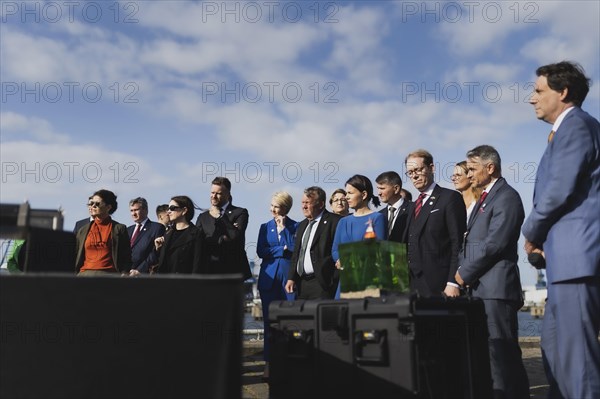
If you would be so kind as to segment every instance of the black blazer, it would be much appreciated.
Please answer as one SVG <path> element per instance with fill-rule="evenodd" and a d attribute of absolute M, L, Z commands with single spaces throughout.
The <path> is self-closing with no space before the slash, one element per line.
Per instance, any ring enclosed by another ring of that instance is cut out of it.
<path fill-rule="evenodd" d="M 201 273 L 203 258 L 203 233 L 190 222 L 190 226 L 182 232 L 180 236 L 174 241 L 173 236 L 174 228 L 170 229 L 164 236 L 165 240 L 162 247 L 159 249 L 158 266 L 155 272 L 160 274 L 171 273 Z"/>
<path fill-rule="evenodd" d="M 230 204 L 225 210 L 222 216 L 218 218 L 212 217 L 208 211 L 202 213 L 197 217 L 196 225 L 205 238 L 205 256 L 206 260 L 203 266 L 203 273 L 212 274 L 242 274 L 245 280 L 251 277 L 250 267 L 245 249 L 245 232 L 248 222 L 249 216 L 248 211 L 244 208 L 234 206 Z"/>
<path fill-rule="evenodd" d="M 324 210 L 313 239 L 310 250 L 311 259 L 315 275 L 323 290 L 328 293 L 334 294 L 339 280 L 339 272 L 335 267 L 335 263 L 332 256 L 332 247 L 336 229 L 341 216 Z M 300 250 L 302 246 L 302 237 L 309 223 L 308 219 L 304 219 L 298 226 L 296 233 L 296 237 L 294 251 L 291 260 L 288 279 L 293 280 L 298 284 L 300 281 L 300 277 L 297 272 L 297 267 Z"/>
<path fill-rule="evenodd" d="M 158 262 L 158 255 L 155 249 L 154 240 L 159 237 L 163 236 L 165 233 L 165 228 L 163 224 L 148 220 L 144 225 L 142 229 L 138 234 L 135 241 L 131 247 L 132 257 L 132 269 L 135 269 L 142 273 L 148 273 L 150 267 L 156 265 Z M 130 240 L 136 226 L 135 224 L 127 228 Z"/>
<path fill-rule="evenodd" d="M 73 232 L 73 233 L 77 234 L 78 231 L 84 226 L 90 224 L 93 219 L 91 217 L 87 217 L 89 218 L 82 219 L 76 222 Z"/>
<path fill-rule="evenodd" d="M 461 195 L 456 191 L 440 187 L 436 184 L 431 196 L 422 207 L 419 217 L 415 221 L 414 212 L 415 202 L 410 202 L 407 231 L 408 254 L 409 269 L 414 276 L 423 276 L 431 292 L 441 292 L 445 289 L 447 282 L 456 282 L 454 277 L 458 267 L 458 254 L 461 248 L 464 234 L 466 230 L 466 209 Z"/>
<path fill-rule="evenodd" d="M 411 205 L 411 201 L 403 200 L 401 207 L 397 214 L 393 229 L 387 238 L 387 240 L 391 241 L 400 242 L 405 242 L 405 231 L 408 221 L 409 209 Z M 385 218 L 386 222 L 385 228 L 387 233 L 388 227 L 387 223 L 389 215 L 388 206 L 386 203 L 386 207 L 378 211 L 383 214 Z"/>

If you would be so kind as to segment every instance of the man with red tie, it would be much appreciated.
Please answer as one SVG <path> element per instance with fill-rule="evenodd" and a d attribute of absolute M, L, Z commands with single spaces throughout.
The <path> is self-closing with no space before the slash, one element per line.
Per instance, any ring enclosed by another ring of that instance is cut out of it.
<path fill-rule="evenodd" d="M 158 263 L 158 257 L 154 245 L 154 240 L 159 237 L 163 236 L 165 232 L 165 228 L 162 224 L 149 220 L 148 215 L 148 204 L 145 198 L 139 197 L 129 201 L 129 208 L 134 224 L 127 228 L 130 239 L 132 258 L 132 267 L 130 273 L 131 276 L 135 276 L 141 273 L 148 273 L 151 266 L 153 266 Z"/>
<path fill-rule="evenodd" d="M 468 177 L 471 181 L 472 186 L 483 189 L 482 195 L 472 212 L 468 222 L 463 246 L 459 256 L 459 268 L 455 277 L 459 284 L 469 286 L 474 297 L 482 298 L 486 313 L 489 337 L 488 341 L 494 398 L 529 399 L 529 384 L 518 340 L 518 311 L 523 305 L 522 291 L 518 266 L 518 241 L 524 216 L 523 204 L 519 195 L 506 181 L 501 175 L 501 161 L 499 153 L 490 145 L 480 145 L 467 153 Z"/>
<path fill-rule="evenodd" d="M 405 158 L 406 174 L 420 194 L 409 210 L 406 241 L 408 246 L 408 257 L 410 285 L 411 291 L 426 297 L 443 295 L 453 297 L 460 296 L 460 290 L 455 278 L 455 274 L 458 267 L 458 255 L 466 228 L 466 209 L 461 195 L 456 191 L 440 187 L 434 181 L 435 168 L 432 155 L 428 151 L 420 149 L 412 152 Z"/>

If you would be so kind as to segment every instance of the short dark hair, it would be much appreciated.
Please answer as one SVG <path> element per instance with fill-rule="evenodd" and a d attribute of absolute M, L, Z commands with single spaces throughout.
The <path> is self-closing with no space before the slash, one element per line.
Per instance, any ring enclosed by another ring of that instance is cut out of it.
<path fill-rule="evenodd" d="M 367 203 L 370 199 L 375 206 L 380 206 L 380 201 L 378 197 L 374 196 L 373 191 L 373 186 L 369 178 L 363 175 L 356 174 L 347 180 L 345 184 L 350 185 L 354 187 L 360 191 L 365 191 L 367 194 Z"/>
<path fill-rule="evenodd" d="M 406 201 L 412 201 L 412 194 L 407 190 L 403 188 L 401 189 L 401 193 L 404 193 L 404 197 Z"/>
<path fill-rule="evenodd" d="M 183 195 L 178 195 L 180 196 L 175 196 L 171 197 L 171 201 L 172 201 L 176 202 L 178 206 L 187 208 L 188 211 L 185 216 L 186 220 L 189 222 L 193 219 L 195 211 L 196 206 L 190 197 Z"/>
<path fill-rule="evenodd" d="M 312 186 L 307 188 L 304 190 L 304 195 L 312 199 L 316 199 L 321 202 L 325 203 L 326 201 L 326 194 L 324 190 L 320 187 L 316 186 Z"/>
<path fill-rule="evenodd" d="M 146 199 L 142 197 L 138 197 L 129 201 L 129 205 L 130 207 L 135 204 L 139 204 L 143 210 L 148 210 L 148 204 Z"/>
<path fill-rule="evenodd" d="M 400 176 L 397 172 L 393 171 L 382 172 L 378 177 L 377 175 L 376 182 L 377 184 L 381 184 L 398 185 L 401 189 L 402 187 L 402 181 Z"/>
<path fill-rule="evenodd" d="M 563 61 L 558 63 L 545 65 L 536 69 L 536 76 L 545 76 L 548 82 L 548 86 L 555 91 L 561 91 L 568 88 L 565 102 L 571 102 L 577 106 L 581 107 L 589 91 L 591 80 L 585 76 L 585 72 L 582 66 L 578 63 L 567 61 Z"/>
<path fill-rule="evenodd" d="M 111 205 L 111 209 L 108 214 L 112 215 L 117 209 L 118 205 L 117 201 L 117 197 L 112 191 L 104 189 L 101 189 L 93 193 L 92 197 L 94 196 L 98 196 L 102 199 L 105 204 L 110 205 Z"/>
<path fill-rule="evenodd" d="M 162 205 L 158 205 L 156 209 L 156 213 L 157 215 L 164 212 L 168 211 L 168 204 L 160 204 Z"/>
<path fill-rule="evenodd" d="M 215 177 L 212 182 L 211 184 L 214 185 L 224 186 L 227 190 L 229 193 L 231 190 L 231 183 L 229 179 L 225 177 Z"/>
<path fill-rule="evenodd" d="M 496 171 L 501 174 L 501 159 L 499 154 L 497 150 L 493 147 L 489 145 L 480 145 L 467 152 L 466 156 L 467 159 L 477 157 L 484 161 L 494 164 Z"/>

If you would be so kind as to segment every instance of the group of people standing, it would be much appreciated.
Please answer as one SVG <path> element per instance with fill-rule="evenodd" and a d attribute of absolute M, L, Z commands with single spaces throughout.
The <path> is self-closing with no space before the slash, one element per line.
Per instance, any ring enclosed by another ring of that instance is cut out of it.
<path fill-rule="evenodd" d="M 563 62 L 540 67 L 531 102 L 538 118 L 554 125 L 538 170 L 532 210 L 526 222 L 521 196 L 503 178 L 499 151 L 488 145 L 477 146 L 466 153 L 466 159 L 456 164 L 452 178 L 456 191 L 436 185 L 433 155 L 422 149 L 409 153 L 404 159 L 406 174 L 420 195 L 412 202 L 397 171 L 382 172 L 375 180 L 375 188 L 368 177 L 356 174 L 347 180 L 344 188 L 334 191 L 329 200 L 332 212 L 326 210 L 326 192 L 317 186 L 305 188 L 300 205 L 305 218 L 298 223 L 287 216 L 294 202 L 287 192 L 276 192 L 271 199 L 271 219 L 260 226 L 256 252 L 262 260 L 258 282 L 265 323 L 265 358 L 268 372 L 269 346 L 268 306 L 275 300 L 338 298 L 342 265 L 338 249 L 340 244 L 362 240 L 368 227 L 377 238 L 407 243 L 410 291 L 421 296 L 457 297 L 467 292 L 483 301 L 487 318 L 493 387 L 496 397 L 529 398 L 529 386 L 519 347 L 517 311 L 523 304 L 518 264 L 518 241 L 523 227 L 526 253 L 539 253 L 547 259 L 548 297 L 542 332 L 542 346 L 545 369 L 551 388 L 551 397 L 591 398 L 600 396 L 600 213 L 600 123 L 580 108 L 589 90 L 589 81 L 578 64 Z M 186 196 L 171 197 L 167 213 L 170 229 L 148 220 L 145 199 L 132 200 L 129 206 L 137 226 L 126 227 L 110 219 L 117 207 L 115 194 L 104 189 L 93 194 L 88 203 L 92 219 L 77 229 L 77 269 L 81 274 L 122 273 L 134 275 L 152 270 L 156 273 L 237 273 L 249 278 L 250 272 L 244 246 L 249 211 L 232 205 L 230 180 L 220 177 L 211 182 L 211 207 L 192 222 L 196 205 Z M 377 213 L 381 201 L 387 205 Z"/>
<path fill-rule="evenodd" d="M 231 183 L 227 178 L 219 177 L 212 181 L 210 197 L 211 205 L 209 210 L 200 214 L 194 223 L 195 210 L 200 208 L 187 196 L 173 196 L 166 207 L 166 219 L 163 224 L 149 220 L 147 200 L 140 197 L 130 201 L 129 206 L 134 224 L 128 227 L 113 220 L 111 216 L 117 209 L 116 195 L 108 190 L 98 190 L 88 200 L 89 217 L 76 223 L 77 254 L 76 271 L 81 275 L 116 274 L 134 276 L 148 272 L 160 274 L 170 273 L 229 274 L 239 274 L 245 279 L 250 277 L 249 263 L 245 251 L 245 231 L 248 221 L 248 213 L 246 209 L 234 206 L 231 202 Z M 160 208 L 156 211 L 159 216 L 164 209 Z"/>

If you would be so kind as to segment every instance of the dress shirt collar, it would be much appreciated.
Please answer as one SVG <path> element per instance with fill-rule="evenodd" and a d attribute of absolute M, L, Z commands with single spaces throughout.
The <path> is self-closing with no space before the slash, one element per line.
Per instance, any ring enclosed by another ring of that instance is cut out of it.
<path fill-rule="evenodd" d="M 492 180 L 486 187 L 483 191 L 489 193 L 494 185 L 498 180 L 498 178 L 493 178 Z"/>
<path fill-rule="evenodd" d="M 570 111 L 574 109 L 574 107 L 570 107 L 566 109 L 558 116 L 558 117 L 554 123 L 552 129 L 555 133 L 557 131 L 560 126 L 560 125 L 566 116 Z"/>
<path fill-rule="evenodd" d="M 398 201 L 392 204 L 388 204 L 388 211 L 390 206 L 391 206 L 395 208 L 395 212 L 396 214 L 402 205 L 404 201 L 404 198 L 401 197 Z"/>

